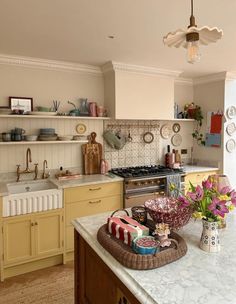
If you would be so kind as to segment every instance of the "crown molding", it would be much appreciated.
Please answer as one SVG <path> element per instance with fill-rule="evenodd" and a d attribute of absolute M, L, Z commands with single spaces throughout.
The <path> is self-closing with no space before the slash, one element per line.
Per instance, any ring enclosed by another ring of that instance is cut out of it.
<path fill-rule="evenodd" d="M 224 71 L 225 72 L 220 72 L 215 74 L 211 74 L 206 76 L 195 78 L 193 80 L 193 84 L 195 85 L 208 83 L 220 81 L 224 81 L 228 78 L 227 77 L 228 72 Z"/>
<path fill-rule="evenodd" d="M 226 72 L 226 80 L 236 80 L 236 72 Z"/>
<path fill-rule="evenodd" d="M 94 75 L 101 75 L 102 77 L 102 72 L 100 67 L 96 67 L 96 66 L 74 63 L 62 61 L 51 60 L 36 58 L 19 56 L 15 56 L 0 54 L 0 64 L 9 65 L 20 66 L 30 68 L 35 68 L 48 70 L 67 71 L 82 73 L 84 73 Z"/>
<path fill-rule="evenodd" d="M 175 84 L 182 85 L 186 85 L 193 86 L 193 80 L 194 79 L 190 78 L 179 77 L 175 79 Z"/>
<path fill-rule="evenodd" d="M 123 71 L 141 74 L 154 75 L 167 77 L 174 78 L 178 77 L 180 75 L 181 71 L 169 70 L 162 69 L 151 67 L 135 65 L 128 64 L 111 61 L 110 61 L 106 63 L 101 67 L 103 73 L 107 73 L 113 71 Z"/>

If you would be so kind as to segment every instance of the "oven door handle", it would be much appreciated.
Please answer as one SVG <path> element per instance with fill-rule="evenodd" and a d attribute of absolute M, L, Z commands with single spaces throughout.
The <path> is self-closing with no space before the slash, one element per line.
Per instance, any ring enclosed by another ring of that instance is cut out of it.
<path fill-rule="evenodd" d="M 135 198 L 142 197 L 146 195 L 150 194 L 152 193 L 144 193 L 146 194 L 142 193 L 144 194 L 135 195 L 125 196 L 126 199 L 130 199 Z"/>

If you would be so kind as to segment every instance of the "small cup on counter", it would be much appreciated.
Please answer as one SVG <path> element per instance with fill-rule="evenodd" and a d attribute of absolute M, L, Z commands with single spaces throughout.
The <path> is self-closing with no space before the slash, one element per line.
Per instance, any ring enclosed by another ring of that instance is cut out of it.
<path fill-rule="evenodd" d="M 140 206 L 135 206 L 131 208 L 132 216 L 133 219 L 137 221 L 141 224 L 145 225 L 147 221 L 147 212 L 145 208 L 146 207 Z"/>

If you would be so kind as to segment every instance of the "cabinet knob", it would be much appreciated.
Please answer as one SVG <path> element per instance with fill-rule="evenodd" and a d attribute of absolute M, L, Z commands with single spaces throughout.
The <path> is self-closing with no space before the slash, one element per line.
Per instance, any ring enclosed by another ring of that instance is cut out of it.
<path fill-rule="evenodd" d="M 38 224 L 36 221 L 35 223 L 36 227 Z"/>
<path fill-rule="evenodd" d="M 31 223 L 31 226 L 34 226 L 34 223 Z"/>

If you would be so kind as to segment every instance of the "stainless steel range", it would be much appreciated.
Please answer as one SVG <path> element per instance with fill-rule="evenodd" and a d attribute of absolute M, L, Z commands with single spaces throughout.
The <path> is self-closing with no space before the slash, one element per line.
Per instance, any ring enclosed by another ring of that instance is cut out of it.
<path fill-rule="evenodd" d="M 143 204 L 146 200 L 155 198 L 159 196 L 164 196 L 169 195 L 168 187 L 168 183 L 173 180 L 177 181 L 178 187 L 182 190 L 184 190 L 184 184 L 185 172 L 181 169 L 172 169 L 158 165 L 154 166 L 143 166 L 131 167 L 119 168 L 111 169 L 110 173 L 111 172 L 124 178 L 124 207 L 126 208 Z"/>

